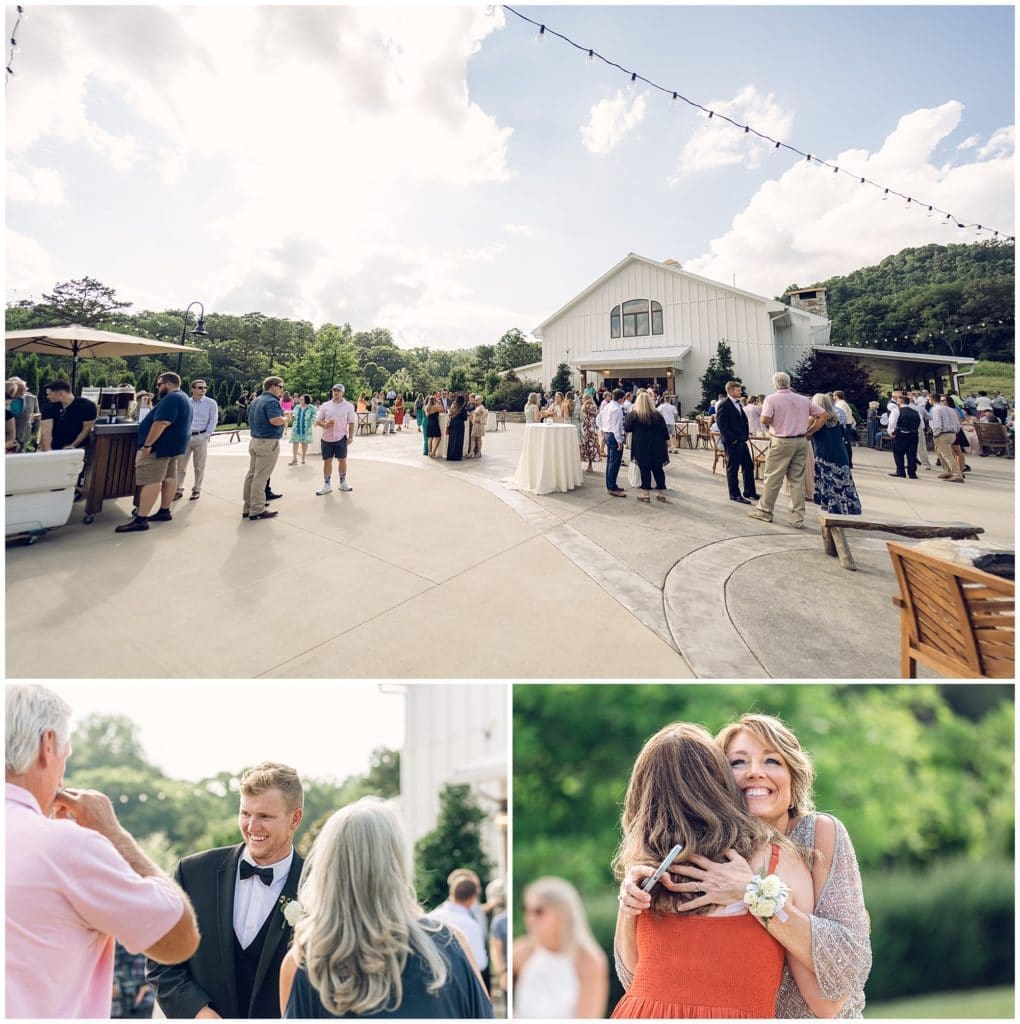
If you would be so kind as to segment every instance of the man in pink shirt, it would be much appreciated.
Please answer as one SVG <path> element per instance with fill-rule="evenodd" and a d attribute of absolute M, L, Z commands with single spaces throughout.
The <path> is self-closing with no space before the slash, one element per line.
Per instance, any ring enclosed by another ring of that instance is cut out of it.
<path fill-rule="evenodd" d="M 65 764 L 70 754 L 70 707 L 56 693 L 37 685 L 10 685 L 6 691 L 6 1010 L 7 1018 L 108 1018 L 111 1011 L 115 939 L 133 953 L 143 951 L 150 957 L 170 964 L 190 955 L 198 946 L 199 937 L 192 908 L 180 888 L 150 861 L 118 821 L 108 797 L 94 791 L 61 789 Z"/>
<path fill-rule="evenodd" d="M 779 372 L 773 375 L 775 392 L 764 399 L 760 419 L 761 424 L 771 430 L 772 440 L 766 456 L 762 492 L 756 507 L 748 512 L 748 516 L 769 523 L 773 522 L 773 510 L 784 476 L 790 482 L 790 525 L 797 529 L 803 528 L 805 504 L 804 483 L 807 462 L 808 436 L 825 423 L 826 415 L 823 409 L 805 396 L 798 395 L 790 389 L 790 377 L 787 373 Z"/>
<path fill-rule="evenodd" d="M 322 403 L 317 414 L 316 424 L 324 429 L 321 440 L 324 481 L 322 488 L 317 491 L 317 495 L 329 494 L 332 490 L 331 479 L 333 457 L 337 459 L 339 479 L 338 490 L 345 491 L 353 490 L 346 480 L 348 446 L 353 440 L 351 428 L 357 424 L 357 415 L 353 405 L 344 399 L 345 387 L 341 384 L 335 384 L 332 388 L 330 400 Z"/>

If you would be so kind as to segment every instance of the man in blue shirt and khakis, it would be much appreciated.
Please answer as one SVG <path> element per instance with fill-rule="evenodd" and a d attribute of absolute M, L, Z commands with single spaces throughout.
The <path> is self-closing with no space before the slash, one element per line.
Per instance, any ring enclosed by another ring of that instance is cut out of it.
<path fill-rule="evenodd" d="M 252 521 L 275 517 L 279 513 L 266 508 L 266 486 L 279 456 L 280 442 L 284 432 L 285 417 L 280 400 L 283 390 L 283 381 L 280 377 L 272 376 L 265 379 L 262 394 L 251 403 L 248 410 L 250 434 L 249 450 L 250 460 L 249 469 L 244 482 L 242 515 Z"/>

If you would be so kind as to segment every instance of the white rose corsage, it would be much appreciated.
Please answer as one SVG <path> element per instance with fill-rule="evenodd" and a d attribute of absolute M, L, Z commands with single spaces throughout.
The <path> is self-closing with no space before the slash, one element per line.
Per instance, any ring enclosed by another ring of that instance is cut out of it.
<path fill-rule="evenodd" d="M 282 908 L 284 920 L 284 927 L 290 926 L 292 929 L 306 915 L 306 911 L 297 899 L 289 899 L 285 896 L 281 896 L 279 902 Z"/>
<path fill-rule="evenodd" d="M 762 868 L 762 873 L 754 878 L 747 884 L 743 899 L 743 905 L 767 927 L 770 920 L 774 917 L 784 923 L 787 919 L 787 915 L 783 909 L 791 891 L 778 875 L 774 874 L 765 875 Z"/>

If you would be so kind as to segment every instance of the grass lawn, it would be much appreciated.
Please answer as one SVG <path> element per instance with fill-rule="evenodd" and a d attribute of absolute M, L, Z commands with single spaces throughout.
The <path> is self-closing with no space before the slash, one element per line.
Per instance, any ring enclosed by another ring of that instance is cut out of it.
<path fill-rule="evenodd" d="M 1014 991 L 1011 986 L 986 989 L 929 994 L 911 998 L 867 1005 L 863 1016 L 869 1018 L 903 1018 L 907 1019 L 930 1018 L 981 1018 L 1014 1019 Z"/>
<path fill-rule="evenodd" d="M 1011 398 L 1015 395 L 1015 364 L 980 360 L 975 363 L 973 375 L 962 378 L 961 383 L 964 393 L 983 390 L 987 391 L 989 395 L 996 389 Z"/>

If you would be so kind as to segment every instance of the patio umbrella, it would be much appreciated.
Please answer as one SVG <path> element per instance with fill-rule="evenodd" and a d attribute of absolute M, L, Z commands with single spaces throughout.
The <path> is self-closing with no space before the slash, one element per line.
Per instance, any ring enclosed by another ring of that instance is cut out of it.
<path fill-rule="evenodd" d="M 173 352 L 202 352 L 195 347 L 140 338 L 135 336 L 75 325 L 7 331 L 5 337 L 7 353 L 25 352 L 57 356 L 72 356 L 71 387 L 75 389 L 78 361 L 82 357 L 100 357 L 148 355 L 156 357 Z"/>

